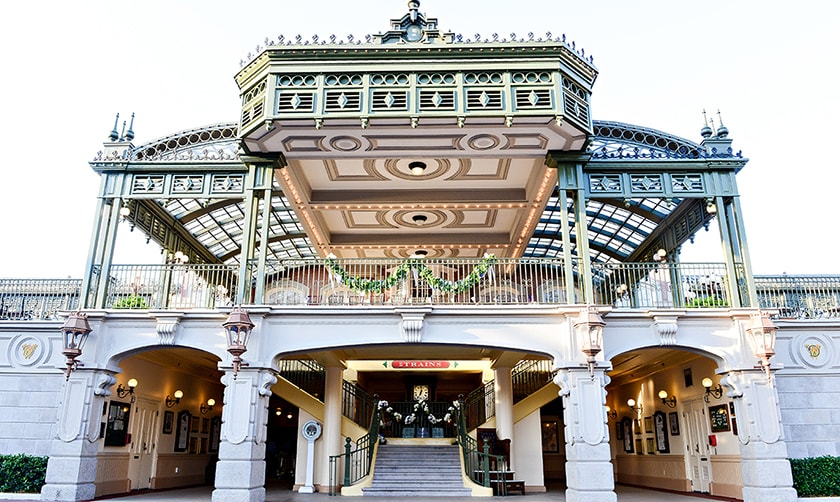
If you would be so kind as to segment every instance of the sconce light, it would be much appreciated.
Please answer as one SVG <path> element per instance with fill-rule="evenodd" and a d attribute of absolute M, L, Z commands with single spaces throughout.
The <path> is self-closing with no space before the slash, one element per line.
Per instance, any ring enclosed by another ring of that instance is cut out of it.
<path fill-rule="evenodd" d="M 179 404 L 181 399 L 183 396 L 183 392 L 179 389 L 174 392 L 174 397 L 167 395 L 165 401 L 166 408 L 170 408 L 177 404 Z"/>
<path fill-rule="evenodd" d="M 707 198 L 706 201 L 706 210 L 708 214 L 713 215 L 717 213 L 717 208 L 715 203 L 713 199 L 711 198 Z"/>
<path fill-rule="evenodd" d="M 660 248 L 652 257 L 654 261 L 658 262 L 662 262 L 666 260 L 667 256 L 667 252 L 664 248 Z"/>
<path fill-rule="evenodd" d="M 605 323 L 599 314 L 596 306 L 587 306 L 580 314 L 578 318 L 574 323 L 574 327 L 578 335 L 581 346 L 581 350 L 587 357 L 587 362 L 589 369 L 590 375 L 594 381 L 594 376 L 595 356 L 602 351 L 603 332 Z"/>
<path fill-rule="evenodd" d="M 617 418 L 617 413 L 614 409 L 613 411 L 610 406 L 606 406 L 606 413 L 608 418 L 615 419 Z"/>
<path fill-rule="evenodd" d="M 137 400 L 134 392 L 139 382 L 133 378 L 128 380 L 127 384 L 127 388 L 121 384 L 117 386 L 116 392 L 119 397 L 123 398 L 130 394 L 131 397 L 131 402 L 133 403 Z"/>
<path fill-rule="evenodd" d="M 668 393 L 664 390 L 660 390 L 658 393 L 658 397 L 663 401 L 661 402 L 671 408 L 676 408 L 676 399 L 674 396 L 668 397 Z"/>
<path fill-rule="evenodd" d="M 410 163 L 409 163 L 408 167 L 412 175 L 417 176 L 422 176 L 427 166 L 424 162 L 415 161 Z"/>
<path fill-rule="evenodd" d="M 200 409 L 201 414 L 205 414 L 213 409 L 213 408 L 215 404 L 215 399 L 211 398 L 207 400 L 206 404 L 204 403 L 201 404 Z"/>
<path fill-rule="evenodd" d="M 760 359 L 760 364 L 767 376 L 769 382 L 771 378 L 770 367 L 770 358 L 775 355 L 775 344 L 777 327 L 772 322 L 767 312 L 760 312 L 752 316 L 752 322 L 747 331 L 751 336 L 750 338 L 752 342 L 754 351 L 754 355 Z"/>
<path fill-rule="evenodd" d="M 226 331 L 228 345 L 227 350 L 233 357 L 232 363 L 235 379 L 241 366 L 249 365 L 241 359 L 241 355 L 247 351 L 247 343 L 254 325 L 249 316 L 247 311 L 240 306 L 235 306 L 232 310 L 227 319 L 222 325 Z"/>
<path fill-rule="evenodd" d="M 639 403 L 637 407 L 636 405 L 636 401 L 635 400 L 631 398 L 632 399 L 628 399 L 627 403 L 628 407 L 638 416 L 641 416 L 643 412 L 643 407 L 641 403 Z"/>
<path fill-rule="evenodd" d="M 76 359 L 82 354 L 82 350 L 85 343 L 91 330 L 86 314 L 78 311 L 70 314 L 61 329 L 63 341 L 63 348 L 62 353 L 66 358 L 66 365 L 67 367 L 65 372 L 66 380 L 69 380 L 69 374 L 83 364 Z"/>
<path fill-rule="evenodd" d="M 719 383 L 716 387 L 712 387 L 713 383 L 712 379 L 707 377 L 702 380 L 702 385 L 705 389 L 704 400 L 706 403 L 710 403 L 710 395 L 716 399 L 719 399 L 723 394 L 723 389 Z"/>

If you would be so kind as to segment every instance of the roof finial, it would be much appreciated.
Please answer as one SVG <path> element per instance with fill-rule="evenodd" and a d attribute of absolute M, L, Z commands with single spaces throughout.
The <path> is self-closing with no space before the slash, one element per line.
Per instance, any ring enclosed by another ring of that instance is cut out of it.
<path fill-rule="evenodd" d="M 704 125 L 701 129 L 701 136 L 704 138 L 710 138 L 713 132 L 712 128 L 709 127 L 708 122 L 706 111 L 707 110 L 703 109 Z"/>
<path fill-rule="evenodd" d="M 408 5 L 410 18 L 412 22 L 416 22 L 419 8 L 420 4 L 419 0 L 409 0 Z"/>
<path fill-rule="evenodd" d="M 113 128 L 109 135 L 109 139 L 113 142 L 117 141 L 119 137 L 119 133 L 118 133 L 117 129 L 119 118 L 119 113 L 116 114 L 116 115 L 114 127 Z"/>
<path fill-rule="evenodd" d="M 719 120 L 720 127 L 717 130 L 717 136 L 720 138 L 725 138 L 727 137 L 729 132 L 727 128 L 724 126 L 721 115 L 720 110 L 718 110 L 717 113 Z"/>
<path fill-rule="evenodd" d="M 132 113 L 128 131 L 126 132 L 125 136 L 125 140 L 131 142 L 133 139 L 135 135 L 133 129 L 133 123 L 135 114 L 133 113 Z"/>

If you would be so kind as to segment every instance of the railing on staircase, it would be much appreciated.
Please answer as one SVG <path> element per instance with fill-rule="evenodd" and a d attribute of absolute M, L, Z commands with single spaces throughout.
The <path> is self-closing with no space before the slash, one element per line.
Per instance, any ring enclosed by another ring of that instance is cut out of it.
<path fill-rule="evenodd" d="M 491 380 L 469 393 L 466 398 L 462 403 L 460 414 L 464 418 L 466 430 L 472 430 L 480 426 L 489 419 L 495 416 L 495 397 L 494 380 Z"/>
<path fill-rule="evenodd" d="M 368 393 L 363 390 L 358 384 L 352 383 L 343 379 L 342 400 L 342 414 L 357 424 L 363 427 L 367 425 L 367 421 L 375 407 L 375 402 Z"/>
<path fill-rule="evenodd" d="M 374 449 L 379 439 L 379 429 L 381 419 L 379 405 L 374 405 L 372 411 L 368 433 L 359 438 L 355 444 L 355 449 L 350 438 L 346 438 L 345 453 L 337 455 L 330 456 L 330 463 L 329 496 L 339 495 L 340 486 L 349 486 L 357 482 L 369 474 L 373 458 Z M 373 403 L 378 403 L 378 395 L 374 394 Z M 341 477 L 339 470 L 343 466 L 343 475 Z M 339 477 L 343 479 L 339 485 Z"/>
<path fill-rule="evenodd" d="M 507 472 L 507 463 L 504 456 L 489 454 L 490 447 L 486 440 L 480 446 L 476 439 L 468 435 L 468 431 L 467 418 L 465 411 L 466 404 L 463 399 L 459 398 L 459 405 L 455 411 L 458 430 L 457 439 L 464 461 L 465 474 L 474 482 L 485 487 L 491 487 L 491 466 L 494 467 L 493 471 Z M 499 489 L 504 491 L 504 483 L 500 483 Z"/>
<path fill-rule="evenodd" d="M 552 368 L 552 361 L 548 360 L 522 360 L 513 368 L 511 376 L 512 380 L 513 396 L 513 402 L 516 403 L 524 399 L 551 382 Z"/>

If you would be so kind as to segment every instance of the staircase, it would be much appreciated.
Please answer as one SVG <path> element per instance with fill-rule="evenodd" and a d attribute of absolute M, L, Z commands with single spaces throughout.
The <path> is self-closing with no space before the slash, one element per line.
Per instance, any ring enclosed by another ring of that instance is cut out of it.
<path fill-rule="evenodd" d="M 460 461 L 460 450 L 458 446 L 406 445 L 379 445 L 372 486 L 362 489 L 364 496 L 400 497 L 413 496 L 435 497 L 470 496 L 472 491 L 464 486 Z"/>

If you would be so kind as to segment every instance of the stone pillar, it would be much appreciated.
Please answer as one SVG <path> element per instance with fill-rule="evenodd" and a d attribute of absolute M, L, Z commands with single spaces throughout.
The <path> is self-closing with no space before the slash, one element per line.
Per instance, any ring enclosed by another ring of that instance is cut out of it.
<path fill-rule="evenodd" d="M 316 460 L 315 465 L 318 466 L 316 473 L 316 483 L 321 491 L 327 491 L 329 486 L 329 456 L 344 453 L 341 428 L 342 420 L 342 394 L 343 368 L 339 366 L 327 366 L 325 380 L 323 439 L 323 443 L 321 451 L 322 458 Z M 343 479 L 343 475 L 338 478 Z"/>
<path fill-rule="evenodd" d="M 720 382 L 728 388 L 727 396 L 733 399 L 738 419 L 738 438 L 741 445 L 741 465 L 743 485 L 743 498 L 745 502 L 796 502 L 797 494 L 792 485 L 792 475 L 784 439 L 777 393 L 774 377 L 769 378 L 762 369 L 731 370 Z"/>
<path fill-rule="evenodd" d="M 511 438 L 511 455 L 509 469 L 514 471 L 513 445 L 515 441 L 514 436 L 513 393 L 511 374 L 511 368 L 494 368 L 495 394 L 495 410 L 497 435 L 500 439 Z"/>
<path fill-rule="evenodd" d="M 265 498 L 265 446 L 267 427 L 269 399 L 272 393 L 271 387 L 276 383 L 277 379 L 272 370 L 264 368 L 243 367 L 235 378 L 232 370 L 227 370 L 221 380 L 225 386 L 219 454 L 216 470 L 215 489 L 212 494 L 212 502 L 262 502 Z"/>
<path fill-rule="evenodd" d="M 561 368 L 555 376 L 554 383 L 560 387 L 559 395 L 563 398 L 564 412 L 567 487 L 566 494 L 566 502 L 613 502 L 617 500 L 614 490 L 614 480 L 605 409 L 605 386 L 609 380 L 604 373 L 603 368 L 596 368 L 592 378 L 587 367 Z"/>
<path fill-rule="evenodd" d="M 55 437 L 52 442 L 46 474 L 46 482 L 41 491 L 41 500 L 60 501 L 71 501 L 92 500 L 95 494 L 95 487 L 94 483 L 96 474 L 99 427 L 105 397 L 110 396 L 110 388 L 116 381 L 113 372 L 99 370 L 93 371 L 77 369 L 64 384 L 62 391 Z"/>

